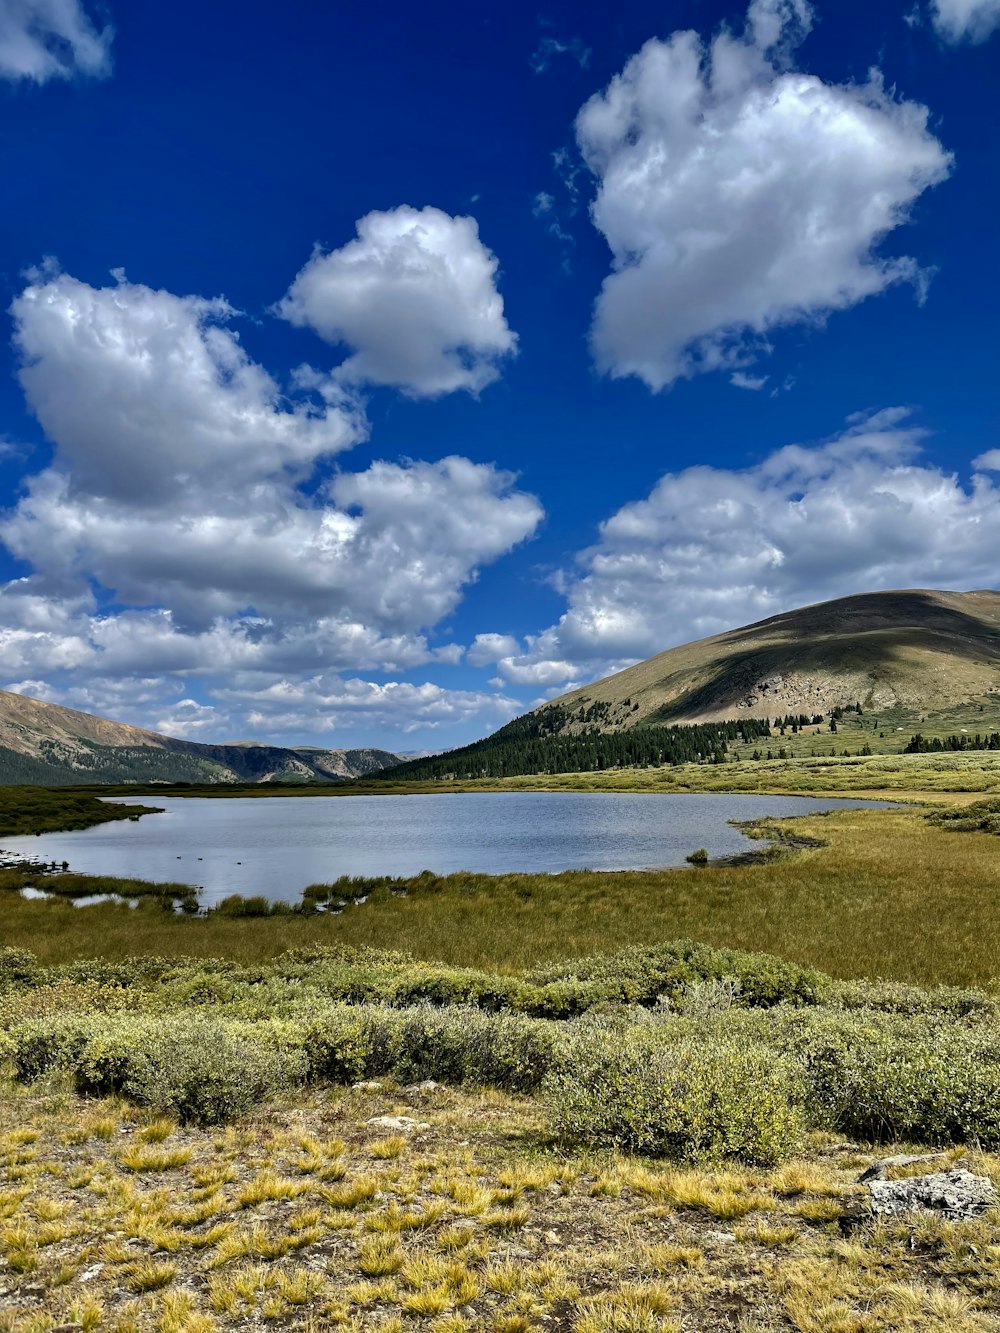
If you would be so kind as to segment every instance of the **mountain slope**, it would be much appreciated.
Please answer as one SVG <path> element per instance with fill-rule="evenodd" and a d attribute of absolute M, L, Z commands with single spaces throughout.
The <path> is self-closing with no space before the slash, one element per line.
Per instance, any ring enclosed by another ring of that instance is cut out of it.
<path fill-rule="evenodd" d="M 768 720 L 795 719 L 788 733 L 778 725 L 778 745 L 796 754 L 849 744 L 863 752 L 900 750 L 917 730 L 940 736 L 1000 728 L 1000 591 L 961 593 L 912 590 L 858 595 L 800 609 L 669 650 L 635 666 L 560 697 L 512 721 L 484 741 L 430 759 L 410 762 L 392 770 L 391 780 L 493 777 L 716 759 L 732 750 L 767 754 Z"/>
<path fill-rule="evenodd" d="M 867 712 L 902 707 L 919 712 L 934 712 L 1000 689 L 1000 591 L 962 593 L 907 590 L 857 595 L 801 608 L 757 623 L 668 650 L 630 668 L 565 695 L 537 711 L 562 710 L 566 715 L 563 731 L 595 725 L 604 732 L 654 723 L 700 722 L 801 713 L 829 713 L 835 707 L 860 702 Z"/>
<path fill-rule="evenodd" d="M 296 749 L 252 743 L 216 745 L 185 741 L 5 691 L 0 691 L 0 783 L 68 784 L 86 782 L 237 782 L 342 780 L 375 772 L 399 762 L 397 755 L 374 749 L 344 750 Z"/>

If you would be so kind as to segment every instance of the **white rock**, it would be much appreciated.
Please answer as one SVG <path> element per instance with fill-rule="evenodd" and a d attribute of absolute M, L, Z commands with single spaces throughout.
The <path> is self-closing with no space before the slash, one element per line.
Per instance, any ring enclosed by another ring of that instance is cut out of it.
<path fill-rule="evenodd" d="M 430 1125 L 408 1116 L 402 1115 L 396 1116 L 384 1115 L 368 1119 L 367 1124 L 372 1127 L 401 1132 L 410 1132 L 429 1129 Z"/>

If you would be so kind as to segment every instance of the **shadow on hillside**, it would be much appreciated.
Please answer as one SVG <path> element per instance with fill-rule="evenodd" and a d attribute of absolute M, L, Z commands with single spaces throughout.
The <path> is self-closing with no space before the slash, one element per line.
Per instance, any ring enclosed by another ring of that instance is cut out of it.
<path fill-rule="evenodd" d="M 763 680 L 792 673 L 817 674 L 867 673 L 874 684 L 898 675 L 907 655 L 915 651 L 940 651 L 967 662 L 1000 661 L 1000 625 L 941 603 L 920 592 L 870 594 L 785 613 L 724 636 L 737 649 L 715 663 L 701 682 L 649 716 L 649 723 L 665 723 L 707 712 L 737 709 Z"/>

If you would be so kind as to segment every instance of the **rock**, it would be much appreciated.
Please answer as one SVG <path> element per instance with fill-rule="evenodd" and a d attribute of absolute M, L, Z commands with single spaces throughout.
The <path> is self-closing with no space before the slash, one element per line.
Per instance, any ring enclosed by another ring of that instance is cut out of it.
<path fill-rule="evenodd" d="M 430 1125 L 408 1116 L 402 1115 L 396 1116 L 384 1115 L 368 1119 L 367 1124 L 372 1127 L 401 1132 L 410 1132 L 429 1129 Z"/>
<path fill-rule="evenodd" d="M 840 1231 L 843 1235 L 848 1236 L 861 1226 L 871 1221 L 872 1213 L 869 1201 L 856 1200 L 849 1203 L 843 1208 L 837 1220 Z"/>
<path fill-rule="evenodd" d="M 941 1159 L 946 1154 L 940 1153 L 915 1155 L 909 1154 L 899 1154 L 878 1160 L 863 1172 L 858 1178 L 859 1183 L 866 1183 L 872 1180 L 884 1180 L 890 1170 L 909 1166 L 921 1162 L 929 1162 Z"/>
<path fill-rule="evenodd" d="M 403 1089 L 404 1094 L 411 1095 L 436 1092 L 443 1086 L 431 1078 L 418 1083 L 411 1085 Z"/>
<path fill-rule="evenodd" d="M 728 1244 L 735 1243 L 737 1238 L 734 1233 L 726 1231 L 720 1231 L 714 1230 L 706 1232 L 706 1239 L 721 1244 Z"/>
<path fill-rule="evenodd" d="M 381 1091 L 384 1085 L 380 1082 L 375 1080 L 359 1081 L 352 1085 L 353 1090 L 362 1091 Z"/>
<path fill-rule="evenodd" d="M 873 1213 L 882 1216 L 893 1216 L 912 1211 L 927 1211 L 939 1214 L 951 1220 L 969 1220 L 978 1217 L 997 1201 L 993 1185 L 987 1177 L 977 1176 L 963 1168 L 892 1181 L 873 1179 L 868 1181 Z"/>

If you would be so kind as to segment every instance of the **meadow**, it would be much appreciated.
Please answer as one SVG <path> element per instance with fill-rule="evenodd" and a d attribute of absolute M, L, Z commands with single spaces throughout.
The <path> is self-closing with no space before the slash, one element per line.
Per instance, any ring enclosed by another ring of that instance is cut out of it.
<path fill-rule="evenodd" d="M 53 898 L 28 901 L 19 894 L 31 871 L 0 873 L 0 1332 L 214 1333 L 267 1328 L 496 1333 L 765 1333 L 856 1333 L 1000 1330 L 1000 1214 L 960 1223 L 929 1215 L 872 1218 L 860 1172 L 901 1147 L 922 1157 L 896 1174 L 964 1165 L 1000 1184 L 1000 842 L 999 771 L 988 754 L 746 764 L 772 781 L 835 782 L 834 790 L 907 791 L 912 808 L 810 816 L 759 829 L 762 854 L 743 863 L 656 872 L 434 877 L 314 885 L 300 911 L 236 902 L 203 916 L 175 911 L 177 885 L 142 895 L 134 883 L 50 875 Z M 616 773 L 617 783 L 736 781 L 741 764 Z M 134 899 L 74 908 L 72 894 L 113 892 Z M 345 901 L 338 915 L 312 907 Z"/>

